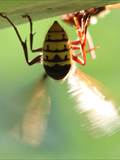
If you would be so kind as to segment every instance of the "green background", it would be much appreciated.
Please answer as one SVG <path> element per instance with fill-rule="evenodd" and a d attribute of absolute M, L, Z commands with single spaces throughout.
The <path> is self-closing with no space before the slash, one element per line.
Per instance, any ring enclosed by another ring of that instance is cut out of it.
<path fill-rule="evenodd" d="M 79 113 L 77 113 L 73 105 L 73 101 L 68 96 L 66 84 L 62 84 L 59 82 L 54 82 L 53 80 L 47 81 L 47 85 L 48 91 L 52 100 L 52 104 L 50 113 L 48 116 L 48 122 L 46 131 L 41 145 L 35 146 L 37 147 L 21 142 L 20 140 L 16 139 L 9 134 L 10 131 L 13 126 L 20 122 L 23 117 L 26 110 L 26 107 L 30 100 L 36 83 L 40 78 L 44 70 L 42 65 L 35 65 L 30 67 L 26 65 L 23 54 L 23 51 L 12 28 L 8 28 L 6 29 L 0 30 L 0 91 L 0 158 L 16 158 L 14 159 L 23 158 L 39 158 L 63 159 L 88 159 L 107 158 L 109 159 L 120 158 L 120 131 L 113 135 L 96 138 L 89 133 L 86 128 L 82 127 L 82 121 Z M 104 84 L 112 94 L 116 102 L 120 104 L 120 67 L 120 23 L 119 19 L 120 15 L 120 10 L 115 10 L 102 19 L 99 19 L 97 25 L 90 26 L 90 32 L 96 45 L 100 45 L 100 48 L 96 50 L 97 58 L 94 62 L 89 57 L 85 67 L 80 66 L 81 70 L 87 73 Z M 46 33 L 53 21 L 60 18 L 53 18 L 34 22 L 34 31 L 37 32 L 34 43 L 34 48 L 41 47 Z M 29 38 L 29 24 L 19 25 L 18 27 L 23 38 Z M 75 30 L 71 27 L 66 25 L 61 22 L 71 39 L 76 39 L 76 35 Z M 36 53 L 30 53 L 30 58 L 34 57 Z"/>

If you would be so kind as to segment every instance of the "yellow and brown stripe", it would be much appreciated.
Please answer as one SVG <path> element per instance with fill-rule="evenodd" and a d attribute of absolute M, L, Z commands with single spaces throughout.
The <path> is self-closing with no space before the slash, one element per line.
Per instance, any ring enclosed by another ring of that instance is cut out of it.
<path fill-rule="evenodd" d="M 68 42 L 68 38 L 66 32 L 64 30 L 57 21 L 55 21 L 48 31 L 48 32 L 45 39 L 43 49 L 43 64 L 46 71 L 49 75 L 55 79 L 60 79 L 64 78 L 67 73 L 68 73 L 71 66 L 71 59 L 69 51 Z"/>

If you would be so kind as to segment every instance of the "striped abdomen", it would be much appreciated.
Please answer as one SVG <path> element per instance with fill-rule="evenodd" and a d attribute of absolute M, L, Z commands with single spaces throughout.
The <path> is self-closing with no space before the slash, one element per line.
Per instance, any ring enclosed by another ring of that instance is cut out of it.
<path fill-rule="evenodd" d="M 57 80 L 62 79 L 66 76 L 70 69 L 71 65 L 71 59 L 68 46 L 68 38 L 66 32 L 64 30 L 57 21 L 55 21 L 48 31 L 48 32 L 45 39 L 43 49 L 43 64 L 46 71 L 48 75 Z"/>

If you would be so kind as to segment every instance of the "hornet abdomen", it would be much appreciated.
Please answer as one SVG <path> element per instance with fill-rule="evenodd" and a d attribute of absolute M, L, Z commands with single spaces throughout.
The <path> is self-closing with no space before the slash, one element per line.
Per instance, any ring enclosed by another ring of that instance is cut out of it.
<path fill-rule="evenodd" d="M 64 30 L 57 21 L 55 21 L 48 31 L 44 42 L 43 51 L 43 64 L 46 71 L 49 76 L 56 80 L 59 80 L 64 78 L 68 73 L 70 69 L 71 65 L 71 59 L 68 44 L 68 38 L 66 32 Z"/>

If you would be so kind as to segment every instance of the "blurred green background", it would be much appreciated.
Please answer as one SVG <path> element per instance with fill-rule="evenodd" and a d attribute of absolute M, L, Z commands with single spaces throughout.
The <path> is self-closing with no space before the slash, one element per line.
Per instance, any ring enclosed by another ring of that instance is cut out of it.
<path fill-rule="evenodd" d="M 18 123 L 19 124 L 23 117 L 26 111 L 26 107 L 30 100 L 37 81 L 40 79 L 44 70 L 42 65 L 27 66 L 24 59 L 22 48 L 19 43 L 14 31 L 11 27 L 6 29 L 0 30 L 0 75 L 1 79 L 0 80 L 0 159 L 8 158 L 7 159 L 13 158 L 15 159 L 26 158 L 33 159 L 37 158 L 42 159 L 44 158 L 49 159 L 95 159 L 99 158 L 108 159 L 120 158 L 120 131 L 110 136 L 106 136 L 97 138 L 93 137 L 82 125 L 81 115 L 77 113 L 73 105 L 74 103 L 68 96 L 66 83 L 62 84 L 53 80 L 47 81 L 47 85 L 52 103 L 50 114 L 48 116 L 48 122 L 42 143 L 36 147 L 22 142 L 20 139 L 16 139 L 9 134 L 11 129 Z M 101 47 L 96 50 L 97 58 L 94 62 L 89 57 L 85 67 L 80 66 L 81 70 L 87 73 L 104 84 L 112 94 L 116 102 L 120 105 L 120 66 L 120 23 L 119 19 L 120 15 L 120 10 L 113 10 L 109 15 L 99 20 L 97 24 L 89 27 L 90 32 L 93 38 L 95 45 L 99 45 Z M 76 39 L 76 34 L 74 29 L 60 21 L 57 17 L 34 22 L 34 30 L 37 34 L 35 35 L 34 46 L 35 48 L 42 47 L 45 35 L 48 29 L 56 18 L 62 24 L 69 35 L 70 39 Z M 29 25 L 28 24 L 20 25 L 18 27 L 23 38 L 27 37 L 29 40 Z M 34 57 L 37 54 L 29 52 L 30 58 Z"/>

